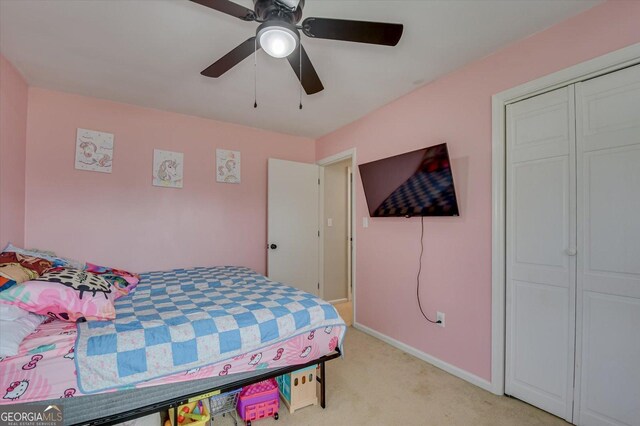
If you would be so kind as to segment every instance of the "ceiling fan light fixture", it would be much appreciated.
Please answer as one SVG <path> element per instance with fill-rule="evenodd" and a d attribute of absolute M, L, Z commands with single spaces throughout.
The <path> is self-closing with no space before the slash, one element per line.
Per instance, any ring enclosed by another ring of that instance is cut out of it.
<path fill-rule="evenodd" d="M 257 36 L 260 46 L 266 53 L 275 58 L 283 58 L 289 56 L 297 47 L 299 43 L 299 33 L 295 27 L 283 22 L 266 22 L 259 27 Z"/>

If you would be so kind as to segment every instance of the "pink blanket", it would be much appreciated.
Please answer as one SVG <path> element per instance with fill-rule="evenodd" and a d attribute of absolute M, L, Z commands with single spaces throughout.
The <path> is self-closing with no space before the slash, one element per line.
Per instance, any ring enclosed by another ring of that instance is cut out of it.
<path fill-rule="evenodd" d="M 21 402 L 31 402 L 84 395 L 77 388 L 77 382 L 74 358 L 74 345 L 76 337 L 76 324 L 54 320 L 47 320 L 22 342 L 18 356 L 0 358 L 0 405 Z M 251 353 L 238 356 L 232 360 L 141 383 L 133 387 L 138 388 L 251 371 L 262 369 L 302 364 L 332 352 L 337 346 L 341 327 L 326 327 L 294 337 L 286 341 L 271 345 Z"/>

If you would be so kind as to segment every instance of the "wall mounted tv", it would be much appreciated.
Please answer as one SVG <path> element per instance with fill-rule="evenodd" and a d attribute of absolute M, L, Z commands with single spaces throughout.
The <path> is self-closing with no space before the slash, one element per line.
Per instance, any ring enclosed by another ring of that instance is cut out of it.
<path fill-rule="evenodd" d="M 360 176 L 362 180 L 369 211 L 371 217 L 379 217 L 392 216 L 398 217 L 427 216 L 458 216 L 459 213 L 447 145 L 443 143 L 438 145 L 359 165 Z"/>

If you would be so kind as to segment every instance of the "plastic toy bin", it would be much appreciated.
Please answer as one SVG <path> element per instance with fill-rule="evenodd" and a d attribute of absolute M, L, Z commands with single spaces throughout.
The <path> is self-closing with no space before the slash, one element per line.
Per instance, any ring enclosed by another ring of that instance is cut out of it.
<path fill-rule="evenodd" d="M 238 397 L 237 411 L 240 417 L 249 425 L 253 421 L 268 417 L 274 417 L 277 421 L 279 408 L 279 399 L 278 386 L 274 378 L 272 378 L 243 388 Z"/>
<path fill-rule="evenodd" d="M 201 420 L 195 420 L 185 417 L 184 420 L 177 425 L 173 425 L 174 419 L 174 408 L 169 409 L 168 415 L 172 426 L 204 426 L 208 424 L 210 419 L 210 415 L 208 405 L 204 399 L 202 404 L 203 410 L 202 415 L 206 416 Z M 178 414 L 179 416 L 185 406 L 189 408 L 189 413 L 193 413 L 193 411 L 198 404 L 198 400 L 194 402 L 178 406 Z"/>

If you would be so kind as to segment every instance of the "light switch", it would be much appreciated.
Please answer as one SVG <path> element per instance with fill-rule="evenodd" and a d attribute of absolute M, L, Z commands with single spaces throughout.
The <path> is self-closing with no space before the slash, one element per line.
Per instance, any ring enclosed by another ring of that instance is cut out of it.
<path fill-rule="evenodd" d="M 369 224 L 369 222 L 368 217 L 363 217 L 363 219 L 362 224 L 363 228 L 368 228 Z"/>
<path fill-rule="evenodd" d="M 328 218 L 327 221 L 327 225 L 328 227 L 332 227 L 333 225 L 333 220 L 332 218 Z"/>

